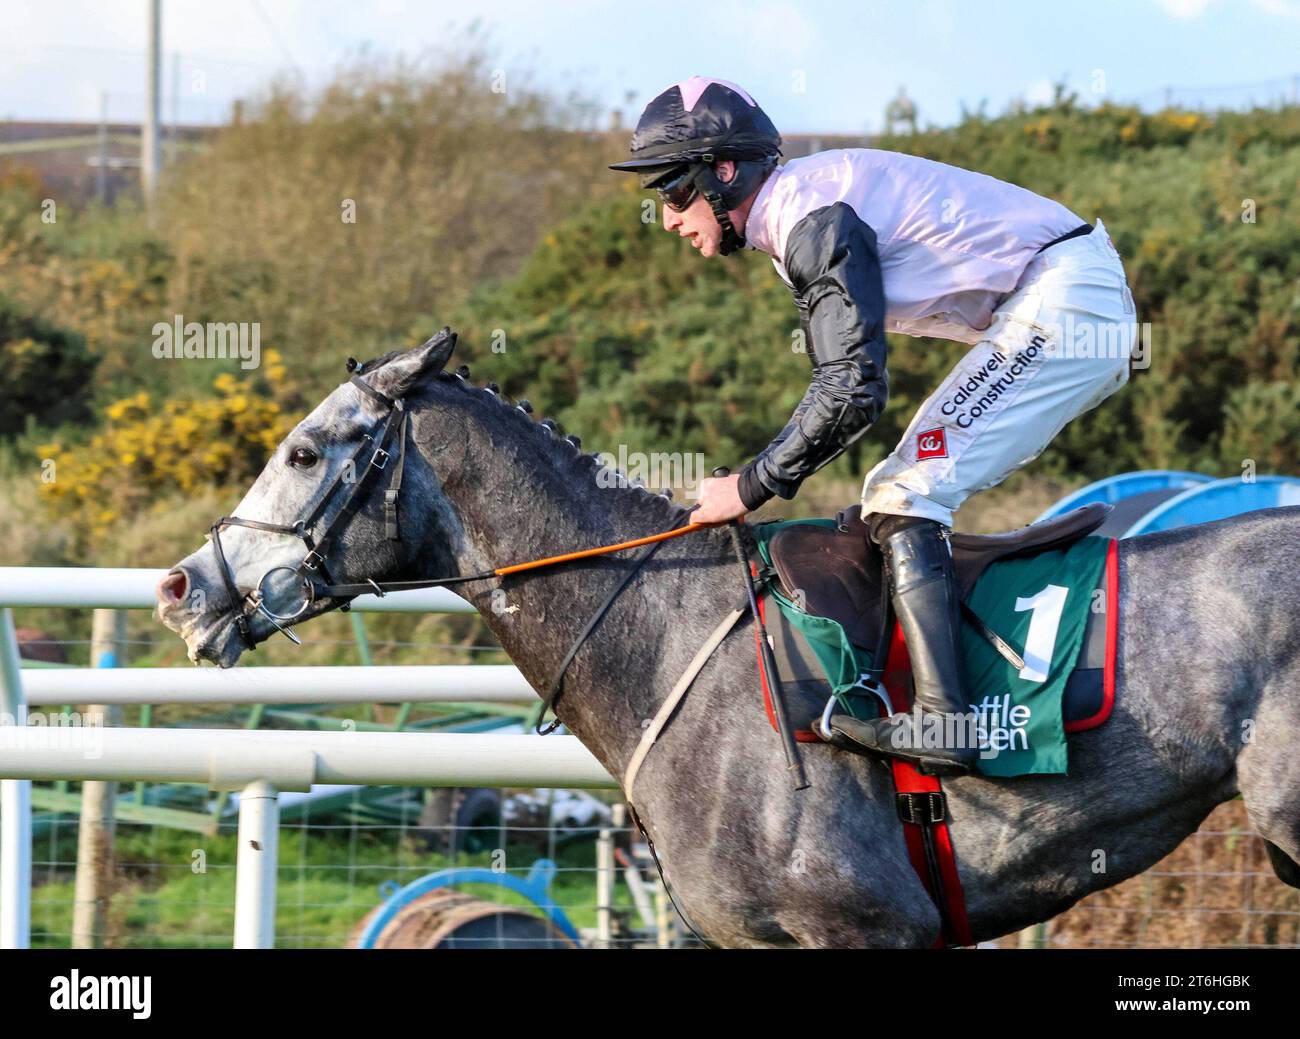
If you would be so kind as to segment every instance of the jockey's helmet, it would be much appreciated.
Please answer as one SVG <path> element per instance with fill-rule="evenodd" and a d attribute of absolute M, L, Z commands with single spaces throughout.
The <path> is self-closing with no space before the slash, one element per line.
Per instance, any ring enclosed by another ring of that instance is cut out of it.
<path fill-rule="evenodd" d="M 734 83 L 695 76 L 664 90 L 645 107 L 632 137 L 630 160 L 610 165 L 610 169 L 637 173 L 642 187 L 656 188 L 665 204 L 677 210 L 685 209 L 699 193 L 706 198 L 723 231 L 720 253 L 727 255 L 744 245 L 744 234 L 735 229 L 728 215 L 760 186 L 781 153 L 781 138 L 773 123 L 747 92 Z M 716 175 L 715 163 L 723 158 L 736 163 L 736 175 L 726 184 Z"/>

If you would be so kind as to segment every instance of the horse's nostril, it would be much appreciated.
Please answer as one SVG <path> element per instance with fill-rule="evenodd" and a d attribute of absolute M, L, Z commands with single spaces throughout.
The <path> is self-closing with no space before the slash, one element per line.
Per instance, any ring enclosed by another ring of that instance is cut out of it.
<path fill-rule="evenodd" d="M 180 569 L 169 572 L 160 582 L 157 589 L 157 596 L 163 603 L 175 603 L 183 600 L 186 594 L 188 583 L 187 575 Z"/>

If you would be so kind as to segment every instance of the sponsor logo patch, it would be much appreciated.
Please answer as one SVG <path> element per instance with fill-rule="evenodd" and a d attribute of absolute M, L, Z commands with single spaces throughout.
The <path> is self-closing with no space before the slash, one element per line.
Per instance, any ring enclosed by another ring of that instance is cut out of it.
<path fill-rule="evenodd" d="M 948 457 L 945 431 L 941 426 L 930 430 L 922 431 L 917 434 L 917 461 L 932 458 L 944 458 Z"/>

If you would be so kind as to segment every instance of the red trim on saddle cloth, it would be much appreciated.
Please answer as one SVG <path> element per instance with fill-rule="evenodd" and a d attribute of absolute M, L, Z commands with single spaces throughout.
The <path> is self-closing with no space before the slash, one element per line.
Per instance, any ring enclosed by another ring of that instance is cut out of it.
<path fill-rule="evenodd" d="M 1068 734 L 1096 728 L 1108 720 L 1112 712 L 1115 700 L 1119 606 L 1118 540 L 1111 539 L 1105 565 L 1106 620 L 1107 624 L 1103 678 L 1103 702 L 1097 713 L 1090 717 L 1064 723 L 1064 731 Z"/>
<path fill-rule="evenodd" d="M 757 662 L 764 705 L 768 720 L 774 731 L 779 731 L 773 706 L 770 686 L 764 663 L 764 656 L 761 649 L 759 625 L 755 625 L 754 632 Z M 797 743 L 821 743 L 820 738 L 810 730 L 803 729 L 793 732 Z M 757 599 L 760 618 L 765 622 L 766 616 L 766 595 L 759 595 Z"/>
<path fill-rule="evenodd" d="M 955 853 L 948 825 L 946 821 L 931 826 L 948 918 L 952 927 L 951 941 L 958 945 L 967 946 L 975 944 L 969 926 L 964 896 L 955 860 Z M 896 710 L 908 710 L 912 706 L 909 693 L 911 672 L 910 659 L 900 624 L 896 624 L 888 653 L 888 666 L 882 680 Z M 912 765 L 897 758 L 889 758 L 897 793 L 940 792 L 943 786 L 938 777 L 925 775 Z M 922 827 L 917 824 L 902 822 L 907 848 L 915 871 L 932 899 L 937 902 L 940 896 L 933 889 L 926 859 Z M 946 948 L 945 937 L 941 932 L 935 943 L 934 948 Z"/>

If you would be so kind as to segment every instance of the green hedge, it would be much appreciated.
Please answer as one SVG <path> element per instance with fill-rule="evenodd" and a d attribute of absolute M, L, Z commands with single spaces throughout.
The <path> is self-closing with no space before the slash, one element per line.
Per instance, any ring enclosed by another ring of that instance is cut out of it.
<path fill-rule="evenodd" d="M 82 336 L 25 313 L 6 297 L 0 294 L 0 369 L 5 389 L 0 394 L 0 434 L 22 433 L 30 418 L 43 427 L 85 419 L 97 360 L 88 351 Z"/>

